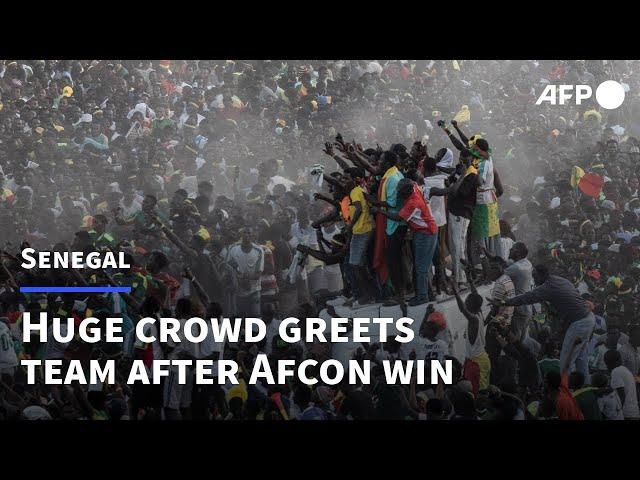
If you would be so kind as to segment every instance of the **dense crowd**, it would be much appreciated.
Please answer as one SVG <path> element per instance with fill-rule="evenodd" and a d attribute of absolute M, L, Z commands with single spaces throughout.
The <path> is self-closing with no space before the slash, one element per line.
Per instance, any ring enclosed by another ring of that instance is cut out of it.
<path fill-rule="evenodd" d="M 0 417 L 7 419 L 239 419 L 604 420 L 639 419 L 640 324 L 637 320 L 640 270 L 639 189 L 640 131 L 640 65 L 635 61 L 196 61 L 0 61 Z M 361 346 L 353 358 L 373 360 L 373 385 L 305 385 L 295 379 L 286 385 L 248 384 L 247 377 L 258 354 L 267 354 L 270 361 L 332 358 L 332 344 L 287 344 L 278 335 L 278 323 L 289 315 L 304 319 L 345 305 L 354 312 L 373 304 L 398 307 L 398 315 L 425 304 L 417 342 L 406 348 L 393 342 Z M 268 325 L 264 342 L 140 343 L 131 331 L 139 318 L 165 316 L 180 318 L 261 317 Z M 76 318 L 122 316 L 127 337 L 122 344 L 71 342 L 22 343 L 21 322 L 24 311 Z M 237 385 L 178 384 L 173 371 L 161 385 L 124 384 L 131 360 L 183 359 L 236 359 L 241 367 Z M 118 361 L 117 385 L 28 385 L 19 358 Z M 23 270 L 19 254 L 27 246 L 39 250 L 124 252 L 131 269 Z M 625 86 L 626 100 L 620 108 L 606 111 L 593 100 L 559 105 L 535 104 L 546 84 L 597 84 L 613 79 Z M 379 362 L 388 359 L 453 360 L 453 385 L 386 385 Z M 22 294 L 19 286 L 120 285 L 132 287 L 130 294 Z M 455 357 L 447 320 L 438 305 L 455 301 L 466 324 L 464 358 Z"/>

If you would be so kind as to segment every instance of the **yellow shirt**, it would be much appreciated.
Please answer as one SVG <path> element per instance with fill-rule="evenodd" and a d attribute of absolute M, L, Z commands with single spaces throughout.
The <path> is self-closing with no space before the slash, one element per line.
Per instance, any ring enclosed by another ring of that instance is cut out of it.
<path fill-rule="evenodd" d="M 372 231 L 375 225 L 373 217 L 369 210 L 369 207 L 364 196 L 365 191 L 362 187 L 358 186 L 351 190 L 350 195 L 351 205 L 349 208 L 350 218 L 354 218 L 355 210 L 354 202 L 360 202 L 362 209 L 361 215 L 353 226 L 352 231 L 353 234 L 364 234 Z"/>

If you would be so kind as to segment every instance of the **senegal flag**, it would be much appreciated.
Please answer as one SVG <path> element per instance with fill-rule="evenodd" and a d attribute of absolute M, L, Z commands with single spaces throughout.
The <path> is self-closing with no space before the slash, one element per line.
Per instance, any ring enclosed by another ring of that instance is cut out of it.
<path fill-rule="evenodd" d="M 584 170 L 578 166 L 573 166 L 572 168 L 571 175 L 571 179 L 570 181 L 572 188 L 577 188 L 578 184 L 580 180 L 585 174 Z"/>

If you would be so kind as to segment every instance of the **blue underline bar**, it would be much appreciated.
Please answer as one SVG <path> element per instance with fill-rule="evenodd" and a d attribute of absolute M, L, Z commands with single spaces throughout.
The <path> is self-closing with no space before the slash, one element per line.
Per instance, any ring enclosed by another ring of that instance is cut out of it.
<path fill-rule="evenodd" d="M 31 287 L 20 287 L 20 292 L 23 293 L 110 293 L 114 292 L 121 293 L 130 293 L 132 287 L 124 287 L 120 286 L 116 287 L 106 286 L 99 286 L 87 287 L 83 286 L 75 287 L 45 286 L 35 286 Z"/>

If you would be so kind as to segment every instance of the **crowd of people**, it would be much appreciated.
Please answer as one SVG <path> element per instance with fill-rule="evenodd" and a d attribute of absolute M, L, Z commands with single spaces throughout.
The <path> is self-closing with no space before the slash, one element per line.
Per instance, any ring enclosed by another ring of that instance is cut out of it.
<path fill-rule="evenodd" d="M 621 420 L 640 419 L 637 384 L 640 373 L 640 324 L 637 320 L 640 270 L 639 188 L 640 132 L 640 64 L 636 61 L 363 61 L 131 61 L 7 60 L 0 63 L 0 418 L 8 419 L 156 420 L 160 419 L 245 420 L 419 419 L 424 420 Z M 354 353 L 354 360 L 373 360 L 373 385 L 305 385 L 294 379 L 286 385 L 247 384 L 257 354 L 266 354 L 271 361 L 333 358 L 331 344 L 287 344 L 278 335 L 278 322 L 287 317 L 307 318 L 343 305 L 355 312 L 373 303 L 397 308 L 400 316 L 410 307 L 427 306 L 416 343 L 409 349 L 393 342 L 365 344 Z M 264 342 L 140 343 L 132 333 L 138 319 L 165 316 L 180 318 L 261 317 L 268 325 Z M 21 322 L 24 311 L 76 318 L 122 316 L 127 337 L 122 344 L 71 342 L 22 343 Z M 160 385 L 127 385 L 124 380 L 132 360 L 177 359 L 236 359 L 241 367 L 237 385 L 181 385 L 170 377 Z M 114 385 L 28 385 L 19 359 L 117 360 L 119 381 Z M 19 251 L 29 246 L 38 250 L 124 252 L 131 269 L 22 269 Z M 603 110 L 594 100 L 556 105 L 535 103 L 547 84 L 597 84 L 613 79 L 625 86 L 626 100 L 618 110 Z M 386 385 L 380 364 L 383 359 L 408 359 L 453 360 L 453 385 Z M 130 285 L 130 294 L 22 294 L 19 286 L 40 286 Z M 454 301 L 466 324 L 464 359 L 454 356 L 447 319 L 437 306 Z M 486 299 L 477 292 L 480 287 L 490 289 Z"/>

